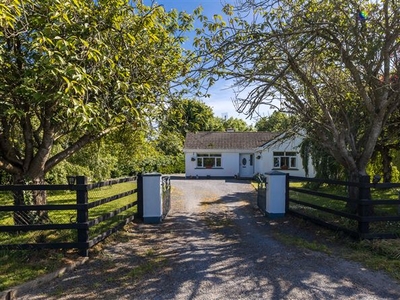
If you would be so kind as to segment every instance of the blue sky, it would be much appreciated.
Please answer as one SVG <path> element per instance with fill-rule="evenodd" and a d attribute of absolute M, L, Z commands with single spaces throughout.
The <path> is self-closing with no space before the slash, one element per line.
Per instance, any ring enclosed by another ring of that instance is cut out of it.
<path fill-rule="evenodd" d="M 246 115 L 237 113 L 232 102 L 234 94 L 228 83 L 224 81 L 218 81 L 209 91 L 210 97 L 202 99 L 207 105 L 213 108 L 215 116 L 220 117 L 228 117 L 240 118 L 244 120 L 249 124 L 254 124 L 253 120 L 246 119 Z M 155 1 L 149 0 L 144 0 L 143 3 L 150 6 L 152 2 L 163 5 L 166 11 L 170 11 L 172 9 L 176 9 L 179 11 L 185 11 L 190 13 L 199 6 L 203 6 L 203 14 L 211 18 L 215 14 L 222 14 L 222 8 L 224 3 L 229 3 L 234 4 L 236 0 L 159 0 Z"/>

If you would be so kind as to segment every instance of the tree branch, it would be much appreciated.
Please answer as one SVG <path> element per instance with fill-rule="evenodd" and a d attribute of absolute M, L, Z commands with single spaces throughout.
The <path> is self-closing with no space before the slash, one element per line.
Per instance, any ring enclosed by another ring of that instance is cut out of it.
<path fill-rule="evenodd" d="M 54 167 L 60 162 L 65 159 L 69 157 L 88 144 L 99 139 L 109 133 L 119 128 L 120 127 L 116 127 L 112 128 L 108 128 L 105 130 L 99 133 L 95 134 L 85 134 L 74 143 L 65 149 L 47 160 L 44 170 L 45 170 L 45 173 L 52 169 Z"/>

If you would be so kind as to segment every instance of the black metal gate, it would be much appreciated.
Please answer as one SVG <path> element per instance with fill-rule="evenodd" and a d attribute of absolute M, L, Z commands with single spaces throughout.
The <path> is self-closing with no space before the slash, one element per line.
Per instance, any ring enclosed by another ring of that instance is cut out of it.
<path fill-rule="evenodd" d="M 265 213 L 266 209 L 266 186 L 265 182 L 259 182 L 258 185 L 257 202 L 257 204 L 260 210 L 264 213 Z"/>
<path fill-rule="evenodd" d="M 164 219 L 167 215 L 170 210 L 171 204 L 171 184 L 170 177 L 168 176 L 162 176 L 161 178 L 162 198 L 163 207 L 162 218 Z"/>
<path fill-rule="evenodd" d="M 258 184 L 257 191 L 257 205 L 262 212 L 265 213 L 266 209 L 266 179 L 264 175 L 260 174 L 254 177 Z"/>

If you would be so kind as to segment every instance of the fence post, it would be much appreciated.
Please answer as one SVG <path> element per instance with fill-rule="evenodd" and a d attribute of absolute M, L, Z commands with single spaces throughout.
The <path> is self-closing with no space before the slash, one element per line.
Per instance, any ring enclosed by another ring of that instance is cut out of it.
<path fill-rule="evenodd" d="M 287 213 L 289 209 L 289 173 L 286 173 L 286 176 L 285 191 L 286 189 L 285 194 L 285 212 Z"/>
<path fill-rule="evenodd" d="M 143 221 L 143 176 L 141 172 L 137 177 L 137 203 L 138 201 L 137 208 L 137 218 Z"/>
<path fill-rule="evenodd" d="M 359 182 L 359 186 L 358 209 L 358 214 L 360 218 L 358 222 L 358 232 L 361 237 L 365 234 L 369 233 L 369 221 L 365 221 L 364 217 L 368 217 L 372 213 L 371 210 L 372 206 L 370 189 L 369 185 L 370 181 L 370 176 L 366 175 L 360 177 Z"/>
<path fill-rule="evenodd" d="M 83 246 L 79 246 L 79 255 L 86 257 L 88 256 L 88 252 L 89 244 L 88 246 L 89 237 L 88 218 L 89 220 L 88 205 L 88 198 L 87 181 L 87 177 L 83 176 L 77 176 L 76 179 L 77 188 L 76 195 L 77 205 L 81 205 L 77 210 L 77 220 L 78 230 L 77 235 L 78 243 L 85 245 Z"/>
<path fill-rule="evenodd" d="M 397 207 L 397 212 L 399 216 L 400 214 L 400 203 Z M 400 202 L 400 191 L 398 191 L 398 199 Z"/>

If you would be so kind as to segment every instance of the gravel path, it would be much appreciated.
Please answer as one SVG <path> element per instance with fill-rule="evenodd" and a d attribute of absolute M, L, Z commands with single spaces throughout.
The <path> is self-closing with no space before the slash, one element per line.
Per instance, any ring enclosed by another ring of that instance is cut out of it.
<path fill-rule="evenodd" d="M 107 244 L 102 253 L 74 271 L 52 281 L 41 288 L 23 295 L 18 299 L 283 299 L 400 299 L 400 285 L 382 273 L 369 271 L 358 264 L 321 253 L 284 246 L 272 238 L 273 223 L 267 221 L 255 208 L 255 195 L 253 187 L 247 182 L 231 180 L 196 180 L 174 179 L 172 183 L 173 188 L 171 213 L 162 224 L 152 225 L 133 223 L 127 227 L 127 231 L 112 243 Z"/>

